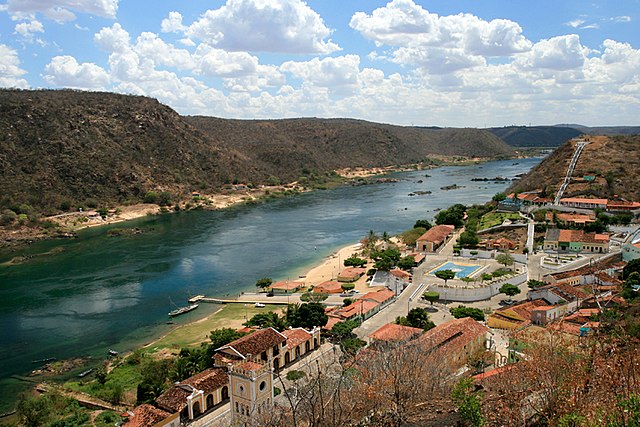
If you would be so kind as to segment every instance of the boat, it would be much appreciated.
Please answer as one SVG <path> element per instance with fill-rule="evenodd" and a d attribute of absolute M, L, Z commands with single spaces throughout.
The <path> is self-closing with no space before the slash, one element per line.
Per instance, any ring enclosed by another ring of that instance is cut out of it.
<path fill-rule="evenodd" d="M 50 358 L 46 358 L 37 360 L 32 360 L 32 363 L 35 364 L 43 364 L 51 362 L 57 360 L 55 357 L 48 357 Z"/>
<path fill-rule="evenodd" d="M 117 356 L 119 354 L 118 351 L 112 350 L 114 349 L 109 349 L 108 352 L 109 355 L 112 356 Z"/>
<path fill-rule="evenodd" d="M 94 369 L 95 368 L 90 368 L 84 371 L 79 374 L 78 375 L 79 378 L 82 378 L 86 376 L 91 373 Z"/>
<path fill-rule="evenodd" d="M 171 318 L 172 317 L 178 316 L 191 311 L 197 308 L 199 304 L 190 304 L 190 305 L 178 308 L 169 312 L 168 314 Z"/>

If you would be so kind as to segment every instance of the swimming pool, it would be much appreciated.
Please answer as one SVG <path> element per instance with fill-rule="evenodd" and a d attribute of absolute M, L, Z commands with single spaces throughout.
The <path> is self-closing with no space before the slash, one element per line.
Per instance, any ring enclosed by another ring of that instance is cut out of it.
<path fill-rule="evenodd" d="M 455 272 L 455 278 L 461 278 L 470 276 L 477 272 L 482 266 L 475 264 L 464 264 L 448 261 L 444 263 L 433 269 L 428 273 L 431 275 L 435 275 L 435 272 L 443 270 L 451 270 Z"/>

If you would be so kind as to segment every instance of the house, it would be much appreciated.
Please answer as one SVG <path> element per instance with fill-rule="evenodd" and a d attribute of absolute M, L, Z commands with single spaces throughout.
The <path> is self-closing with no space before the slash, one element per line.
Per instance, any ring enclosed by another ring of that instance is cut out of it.
<path fill-rule="evenodd" d="M 539 206 L 543 206 L 549 203 L 552 203 L 553 200 L 546 197 L 541 196 L 542 190 L 535 190 L 535 191 L 519 193 L 518 194 L 510 193 L 502 203 L 508 206 L 517 206 L 518 208 L 522 205 L 528 206 L 532 205 Z"/>
<path fill-rule="evenodd" d="M 369 335 L 370 341 L 373 342 L 383 342 L 381 343 L 393 342 L 392 343 L 409 341 L 421 336 L 424 331 L 422 330 L 423 329 L 400 325 L 393 323 L 389 323 L 384 325 Z"/>
<path fill-rule="evenodd" d="M 607 210 L 608 199 L 599 199 L 577 198 L 562 198 L 559 202 L 560 205 L 569 207 L 587 209 L 598 209 Z"/>
<path fill-rule="evenodd" d="M 490 250 L 496 249 L 497 250 L 506 251 L 515 249 L 517 245 L 516 242 L 506 238 L 498 238 L 496 239 L 485 239 L 480 242 L 478 246 L 483 249 Z"/>
<path fill-rule="evenodd" d="M 486 350 L 486 335 L 489 330 L 487 327 L 468 317 L 445 322 L 427 331 L 414 342 L 421 346 L 425 353 L 441 358 L 454 368 L 458 368 L 464 366 L 470 357 Z"/>
<path fill-rule="evenodd" d="M 254 358 L 260 362 L 269 362 L 274 369 L 279 369 L 312 350 L 320 346 L 320 328 L 315 328 L 311 331 L 302 332 L 299 327 L 295 332 L 279 332 L 273 328 L 265 328 L 249 334 L 227 344 L 215 350 L 214 360 L 216 366 L 225 366 L 229 363 L 241 360 L 250 360 Z M 291 337 L 291 343 L 288 342 Z"/>
<path fill-rule="evenodd" d="M 377 270 L 370 284 L 371 287 L 378 286 L 382 286 L 391 289 L 398 296 L 411 282 L 411 274 L 399 269 L 395 269 L 388 272 L 387 271 Z"/>
<path fill-rule="evenodd" d="M 342 292 L 342 283 L 335 281 L 326 281 L 316 285 L 313 289 L 313 293 L 334 294 Z"/>
<path fill-rule="evenodd" d="M 306 285 L 302 282 L 298 282 L 294 281 L 293 282 L 285 281 L 279 281 L 273 284 L 269 287 L 273 293 L 285 294 L 289 293 L 293 293 L 304 287 Z"/>
<path fill-rule="evenodd" d="M 149 404 L 143 404 L 136 407 L 131 411 L 127 413 L 128 415 L 126 422 L 123 425 L 123 427 L 176 427 L 180 426 L 180 414 L 176 413 L 172 415 L 167 412 L 157 408 Z"/>
<path fill-rule="evenodd" d="M 453 232 L 455 228 L 453 225 L 436 225 L 431 228 L 416 240 L 416 251 L 423 252 L 434 252 L 447 241 L 447 239 Z"/>
<path fill-rule="evenodd" d="M 422 253 L 411 253 L 407 255 L 413 257 L 415 262 L 416 262 L 416 266 L 419 266 L 423 264 L 426 258 L 426 255 Z"/>
<path fill-rule="evenodd" d="M 567 313 L 573 313 L 589 295 L 578 288 L 564 283 L 556 283 L 532 289 L 528 293 L 528 298 L 532 300 L 543 299 L 550 305 L 566 305 L 566 309 L 560 309 L 550 312 L 548 316 L 539 314 L 539 319 L 544 318 L 548 322 L 554 315 L 558 317 Z"/>
<path fill-rule="evenodd" d="M 546 233 L 544 243 L 544 251 L 551 251 L 581 253 L 609 253 L 609 235 L 598 233 L 585 233 L 584 230 L 562 230 L 555 228 L 549 228 Z"/>
<path fill-rule="evenodd" d="M 338 276 L 337 279 L 340 282 L 354 282 L 360 278 L 360 277 L 366 273 L 367 269 L 359 267 L 352 267 L 344 269 Z"/>
<path fill-rule="evenodd" d="M 586 224 L 595 222 L 594 215 L 590 215 L 570 213 L 555 213 L 555 219 L 558 223 L 563 224 L 570 225 L 583 226 Z M 544 218 L 548 221 L 554 221 L 554 213 L 548 212 Z"/>
<path fill-rule="evenodd" d="M 531 323 L 538 325 L 545 325 L 555 320 L 560 318 L 570 311 L 570 307 L 566 303 L 561 305 L 550 305 L 540 306 L 533 309 L 531 313 Z"/>
<path fill-rule="evenodd" d="M 229 398 L 229 384 L 227 369 L 218 367 L 219 368 L 210 368 L 203 371 L 174 385 L 164 392 L 156 399 L 156 403 L 159 408 L 166 411 L 174 417 L 179 418 L 181 422 L 194 420 L 210 410 L 214 409 L 227 402 Z"/>
<path fill-rule="evenodd" d="M 369 292 L 360 297 L 359 300 L 364 300 L 376 302 L 380 305 L 379 310 L 384 308 L 393 302 L 396 298 L 396 294 L 393 290 L 386 288 L 373 292 Z"/>
<path fill-rule="evenodd" d="M 342 320 L 339 321 L 351 320 L 360 322 L 366 320 L 375 314 L 380 310 L 380 303 L 375 301 L 358 299 L 353 303 L 347 306 L 336 309 L 331 312 L 332 317 L 336 317 Z"/>
<path fill-rule="evenodd" d="M 632 211 L 640 209 L 640 202 L 620 201 L 615 201 L 609 200 L 607 203 L 607 211 L 615 212 L 619 212 Z"/>
<path fill-rule="evenodd" d="M 538 307 L 550 305 L 548 302 L 541 299 L 536 299 L 498 309 L 487 317 L 487 325 L 492 328 L 511 330 L 516 330 L 530 324 L 533 310 Z"/>

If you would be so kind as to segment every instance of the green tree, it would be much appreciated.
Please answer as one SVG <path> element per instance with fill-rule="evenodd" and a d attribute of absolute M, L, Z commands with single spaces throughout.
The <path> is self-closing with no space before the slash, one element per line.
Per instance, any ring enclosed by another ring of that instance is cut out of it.
<path fill-rule="evenodd" d="M 485 318 L 484 312 L 479 309 L 460 305 L 457 307 L 450 309 L 450 313 L 456 318 L 460 318 L 469 317 L 477 321 L 483 321 Z"/>
<path fill-rule="evenodd" d="M 636 272 L 640 272 L 640 258 L 629 261 L 627 264 L 623 269 L 623 280 L 627 279 L 631 273 Z"/>
<path fill-rule="evenodd" d="M 340 347 L 343 352 L 348 355 L 353 356 L 363 347 L 366 345 L 366 342 L 356 337 L 351 338 L 347 338 L 340 341 Z"/>
<path fill-rule="evenodd" d="M 473 427 L 482 427 L 484 424 L 484 418 L 482 414 L 482 394 L 473 392 L 474 387 L 473 378 L 463 378 L 455 385 L 452 394 L 453 401 L 457 405 L 459 414 L 465 425 Z"/>
<path fill-rule="evenodd" d="M 7 225 L 11 224 L 17 220 L 18 216 L 18 214 L 12 210 L 8 209 L 5 209 L 0 216 L 0 225 Z"/>
<path fill-rule="evenodd" d="M 440 294 L 437 292 L 432 291 L 428 291 L 423 294 L 423 298 L 428 301 L 429 301 L 432 306 L 434 302 L 435 302 L 440 298 Z"/>
<path fill-rule="evenodd" d="M 409 246 L 414 246 L 418 238 L 422 236 L 427 230 L 426 228 L 419 227 L 417 228 L 413 228 L 409 230 L 402 232 L 399 236 L 402 242 Z"/>
<path fill-rule="evenodd" d="M 328 317 L 325 313 L 323 304 L 318 303 L 308 303 L 300 305 L 297 311 L 297 315 L 292 319 L 291 326 L 294 327 L 302 327 L 307 329 L 311 329 L 316 326 L 323 326 L 327 323 Z"/>
<path fill-rule="evenodd" d="M 444 269 L 446 270 L 441 270 L 434 272 L 435 276 L 443 280 L 444 280 L 445 286 L 446 286 L 447 281 L 453 279 L 455 276 L 455 272 L 449 269 Z"/>
<path fill-rule="evenodd" d="M 255 326 L 261 328 L 265 328 L 272 327 L 279 331 L 286 329 L 287 325 L 285 319 L 274 312 L 263 312 L 255 315 L 243 324 L 246 326 Z"/>
<path fill-rule="evenodd" d="M 337 323 L 333 326 L 331 330 L 331 334 L 340 340 L 353 337 L 354 336 L 353 331 L 355 328 L 359 326 L 358 322 L 351 320 L 342 321 Z"/>
<path fill-rule="evenodd" d="M 141 370 L 142 378 L 137 387 L 137 400 L 138 404 L 145 403 L 151 403 L 164 392 L 168 385 L 168 377 L 169 373 L 174 371 L 174 361 L 165 359 L 163 360 L 152 360 L 146 361 Z M 180 376 L 181 379 L 189 377 L 189 372 L 185 372 L 184 376 Z M 188 361 L 185 359 L 182 363 L 186 365 Z"/>
<path fill-rule="evenodd" d="M 341 283 L 341 287 L 344 292 L 347 292 L 354 289 L 355 287 L 355 283 Z"/>
<path fill-rule="evenodd" d="M 520 293 L 521 292 L 518 286 L 509 283 L 505 283 L 500 287 L 499 292 L 504 294 L 510 297 L 514 296 Z"/>
<path fill-rule="evenodd" d="M 422 329 L 426 331 L 436 326 L 430 319 L 429 314 L 426 309 L 419 307 L 410 310 L 406 317 L 407 322 L 409 326 Z"/>
<path fill-rule="evenodd" d="M 343 264 L 344 264 L 345 267 L 355 266 L 353 267 L 363 267 L 367 264 L 367 260 L 360 258 L 355 255 L 352 255 L 352 256 L 344 260 Z"/>
<path fill-rule="evenodd" d="M 497 255 L 495 259 L 498 263 L 502 264 L 506 267 L 508 267 L 514 264 L 514 260 L 512 256 L 508 253 L 502 253 Z"/>
<path fill-rule="evenodd" d="M 463 247 L 476 247 L 479 243 L 479 239 L 475 231 L 469 230 L 465 230 L 464 232 L 460 234 L 459 240 L 459 244 Z"/>
<path fill-rule="evenodd" d="M 29 427 L 38 427 L 45 424 L 49 419 L 52 409 L 52 404 L 49 396 L 30 397 L 26 394 L 21 394 L 18 400 L 16 408 L 16 413 L 22 425 Z"/>
<path fill-rule="evenodd" d="M 492 280 L 493 277 L 492 274 L 488 273 L 482 273 L 481 276 L 481 280 L 484 281 L 488 281 Z"/>
<path fill-rule="evenodd" d="M 161 206 L 167 206 L 171 205 L 172 201 L 172 197 L 171 193 L 165 191 L 160 193 L 159 198 L 159 203 L 157 203 Z"/>
<path fill-rule="evenodd" d="M 640 286 L 640 272 L 634 271 L 627 277 L 623 284 L 622 291 L 622 296 L 626 299 L 634 299 L 639 295 L 637 290 Z"/>
<path fill-rule="evenodd" d="M 531 279 L 527 282 L 527 286 L 531 289 L 535 289 L 542 286 L 546 285 L 547 284 L 543 281 L 532 279 Z"/>
<path fill-rule="evenodd" d="M 406 256 L 401 258 L 400 259 L 396 265 L 399 268 L 408 271 L 413 268 L 417 266 L 417 264 L 413 256 Z"/>
<path fill-rule="evenodd" d="M 144 203 L 155 204 L 157 204 L 159 199 L 158 195 L 159 194 L 153 191 L 149 191 L 145 194 L 144 199 Z"/>
<path fill-rule="evenodd" d="M 464 222 L 464 216 L 466 209 L 465 205 L 460 204 L 456 204 L 446 209 L 441 211 L 435 216 L 435 220 L 436 224 L 441 225 L 446 224 L 453 225 L 457 228 L 461 227 Z"/>
<path fill-rule="evenodd" d="M 262 289 L 265 289 L 272 285 L 273 281 L 271 278 L 265 277 L 256 281 L 256 287 L 258 287 Z"/>
<path fill-rule="evenodd" d="M 417 228 L 421 228 L 425 229 L 423 232 L 423 233 L 432 228 L 432 224 L 427 220 L 425 219 L 421 219 L 416 221 L 413 227 L 414 229 Z"/>
<path fill-rule="evenodd" d="M 506 198 L 506 194 L 502 192 L 497 192 L 492 198 L 493 201 L 497 203 L 505 200 Z"/>

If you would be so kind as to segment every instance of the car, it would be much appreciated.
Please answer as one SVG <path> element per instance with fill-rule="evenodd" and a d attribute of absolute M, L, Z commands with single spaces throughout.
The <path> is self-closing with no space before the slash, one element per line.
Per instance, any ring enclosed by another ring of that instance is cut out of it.
<path fill-rule="evenodd" d="M 254 306 L 257 308 L 264 308 L 266 305 L 262 303 L 258 302 L 256 302 Z"/>
<path fill-rule="evenodd" d="M 511 305 L 515 303 L 515 301 L 510 299 L 504 299 L 499 302 L 500 305 L 507 306 Z"/>
<path fill-rule="evenodd" d="M 274 295 L 274 293 L 273 292 L 269 292 L 265 295 L 268 297 L 273 297 Z"/>

